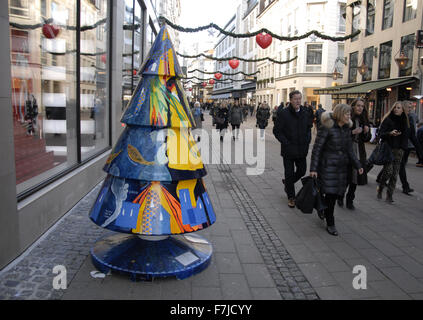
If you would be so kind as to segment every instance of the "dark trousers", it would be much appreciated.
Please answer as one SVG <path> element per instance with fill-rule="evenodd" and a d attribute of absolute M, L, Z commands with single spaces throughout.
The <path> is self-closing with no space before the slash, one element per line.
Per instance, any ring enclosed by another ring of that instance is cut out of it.
<path fill-rule="evenodd" d="M 400 166 L 399 172 L 400 182 L 401 180 L 403 190 L 406 190 L 410 188 L 407 179 L 406 171 L 405 167 L 408 161 L 408 158 L 410 153 L 410 149 L 408 149 L 404 151 Z"/>
<path fill-rule="evenodd" d="M 324 212 L 326 214 L 325 215 L 327 226 L 334 226 L 335 224 L 334 213 L 334 209 L 336 201 L 339 197 L 339 195 L 333 194 L 325 194 L 324 199 L 324 201 L 327 207 Z"/>
<path fill-rule="evenodd" d="M 347 190 L 348 188 L 346 195 L 346 202 L 348 203 L 352 203 L 355 198 L 355 193 L 357 186 L 356 184 L 352 183 L 351 183 L 347 185 Z M 344 196 L 342 195 L 343 196 L 338 196 L 338 199 L 343 200 Z"/>
<path fill-rule="evenodd" d="M 305 174 L 307 169 L 307 165 L 306 158 L 289 159 L 283 156 L 284 169 L 285 173 L 285 192 L 287 193 L 288 199 L 295 198 L 295 188 L 294 184 L 302 178 Z"/>

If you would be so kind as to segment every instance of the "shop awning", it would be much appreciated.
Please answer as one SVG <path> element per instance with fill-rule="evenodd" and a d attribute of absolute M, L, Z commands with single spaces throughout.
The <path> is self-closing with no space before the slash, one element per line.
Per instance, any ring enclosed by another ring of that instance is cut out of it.
<path fill-rule="evenodd" d="M 365 94 L 369 93 L 374 90 L 385 89 L 383 88 L 393 87 L 410 83 L 416 81 L 417 79 L 413 77 L 407 77 L 405 78 L 388 79 L 384 80 L 372 81 L 361 83 L 355 86 L 343 89 L 342 89 L 334 94 Z"/>
<path fill-rule="evenodd" d="M 356 86 L 358 84 L 354 83 L 348 83 L 350 84 L 345 84 L 341 85 L 328 87 L 324 88 L 315 89 L 314 88 L 313 93 L 318 95 L 331 94 L 335 93 L 343 89 Z"/>
<path fill-rule="evenodd" d="M 212 94 L 211 99 L 223 99 L 230 98 L 232 96 L 231 93 L 225 93 L 221 94 L 213 95 Z"/>

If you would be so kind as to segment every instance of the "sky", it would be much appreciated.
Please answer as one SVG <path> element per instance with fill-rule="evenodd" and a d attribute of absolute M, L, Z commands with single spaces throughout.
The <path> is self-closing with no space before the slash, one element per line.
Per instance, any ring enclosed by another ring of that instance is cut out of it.
<path fill-rule="evenodd" d="M 180 0 L 181 4 L 181 15 L 179 21 L 180 26 L 193 28 L 209 24 L 212 22 L 223 28 L 229 20 L 235 13 L 236 9 L 240 2 L 240 0 Z M 200 42 L 202 50 L 209 49 L 210 45 L 207 46 L 208 31 L 202 31 L 204 32 L 190 33 L 186 33 L 180 32 L 181 46 L 181 50 L 183 53 L 183 48 L 187 48 L 187 53 L 194 54 L 201 53 L 199 52 L 190 52 L 193 43 L 201 41 Z M 214 31 L 215 37 L 219 33 L 214 29 L 208 29 Z"/>

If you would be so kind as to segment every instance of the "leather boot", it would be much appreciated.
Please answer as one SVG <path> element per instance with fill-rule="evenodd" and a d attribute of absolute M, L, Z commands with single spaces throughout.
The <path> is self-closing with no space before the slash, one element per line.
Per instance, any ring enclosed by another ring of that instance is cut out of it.
<path fill-rule="evenodd" d="M 386 202 L 387 202 L 391 204 L 395 201 L 393 199 L 392 197 L 392 193 L 388 192 L 387 191 Z"/>

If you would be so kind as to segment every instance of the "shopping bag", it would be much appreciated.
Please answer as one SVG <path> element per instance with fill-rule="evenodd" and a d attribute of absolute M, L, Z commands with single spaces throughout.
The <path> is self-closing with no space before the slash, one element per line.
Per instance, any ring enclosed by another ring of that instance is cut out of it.
<path fill-rule="evenodd" d="M 372 153 L 367 161 L 367 162 L 370 166 L 372 164 L 377 165 L 384 165 L 390 163 L 394 160 L 394 156 L 390 147 L 387 142 L 383 142 L 378 144 Z"/>

